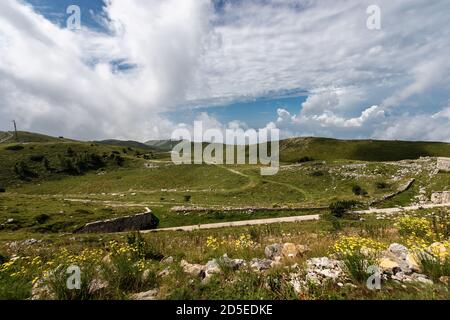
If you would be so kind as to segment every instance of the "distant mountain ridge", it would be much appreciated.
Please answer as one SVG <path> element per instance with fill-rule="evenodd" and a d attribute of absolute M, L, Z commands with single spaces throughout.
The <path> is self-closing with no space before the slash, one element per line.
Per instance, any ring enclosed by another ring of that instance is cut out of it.
<path fill-rule="evenodd" d="M 129 148 L 137 148 L 152 151 L 160 151 L 158 148 L 139 142 L 131 140 L 127 140 L 127 141 L 124 140 L 108 139 L 109 140 L 95 141 L 95 143 L 106 145 L 115 146 L 117 146 Z"/>
<path fill-rule="evenodd" d="M 175 146 L 182 141 L 168 140 L 150 140 L 144 143 L 149 146 L 154 147 L 159 150 L 164 152 L 168 152 L 172 150 L 174 146 Z"/>

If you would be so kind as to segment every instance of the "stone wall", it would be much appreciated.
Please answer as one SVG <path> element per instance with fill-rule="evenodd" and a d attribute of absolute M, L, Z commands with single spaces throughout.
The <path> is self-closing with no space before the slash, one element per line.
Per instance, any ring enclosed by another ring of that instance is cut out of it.
<path fill-rule="evenodd" d="M 83 227 L 75 231 L 75 233 L 111 233 L 128 231 L 132 231 L 147 230 L 156 229 L 159 223 L 159 219 L 150 212 L 148 213 L 144 213 L 132 216 L 119 217 L 119 218 L 89 223 Z"/>
<path fill-rule="evenodd" d="M 437 169 L 441 171 L 448 172 L 450 172 L 450 158 L 449 158 L 439 157 L 441 158 L 437 158 Z"/>
<path fill-rule="evenodd" d="M 435 204 L 450 204 L 450 191 L 446 191 L 442 192 L 436 192 L 432 194 L 431 198 L 431 202 Z"/>

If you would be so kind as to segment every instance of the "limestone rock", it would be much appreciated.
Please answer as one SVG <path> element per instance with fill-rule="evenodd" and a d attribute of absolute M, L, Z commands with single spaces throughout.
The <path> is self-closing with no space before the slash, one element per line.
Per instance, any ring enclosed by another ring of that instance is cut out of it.
<path fill-rule="evenodd" d="M 414 272 L 421 272 L 421 268 L 416 258 L 413 254 L 409 253 L 406 257 L 406 261 L 408 268 L 412 270 Z"/>
<path fill-rule="evenodd" d="M 161 262 L 165 264 L 170 264 L 174 263 L 174 258 L 171 256 L 168 257 L 163 259 Z"/>
<path fill-rule="evenodd" d="M 130 299 L 133 300 L 157 300 L 158 290 L 154 289 L 155 290 L 150 290 L 145 292 L 137 293 L 130 296 Z"/>
<path fill-rule="evenodd" d="M 379 262 L 379 266 L 382 271 L 383 272 L 391 274 L 394 274 L 397 273 L 395 272 L 400 270 L 400 264 L 395 261 L 388 258 L 382 258 Z"/>
<path fill-rule="evenodd" d="M 265 255 L 267 259 L 275 260 L 275 257 L 281 256 L 283 248 L 283 245 L 279 244 L 271 244 L 273 245 L 266 246 L 265 249 Z"/>
<path fill-rule="evenodd" d="M 197 264 L 191 264 L 187 262 L 187 261 L 183 259 L 180 263 L 180 265 L 185 273 L 187 273 L 195 276 L 199 276 L 203 274 L 204 272 L 204 266 Z"/>
<path fill-rule="evenodd" d="M 108 282 L 101 279 L 97 279 L 97 278 L 91 281 L 89 285 L 89 293 L 92 294 L 105 289 L 109 286 L 109 284 Z"/>
<path fill-rule="evenodd" d="M 263 271 L 271 268 L 272 266 L 272 260 L 266 259 L 261 259 L 255 258 L 251 260 L 250 264 L 251 268 L 257 271 Z"/>
<path fill-rule="evenodd" d="M 47 284 L 45 284 L 43 280 L 40 280 L 33 284 L 31 296 L 31 300 L 43 300 L 47 299 L 51 300 L 55 299 L 55 295 Z"/>

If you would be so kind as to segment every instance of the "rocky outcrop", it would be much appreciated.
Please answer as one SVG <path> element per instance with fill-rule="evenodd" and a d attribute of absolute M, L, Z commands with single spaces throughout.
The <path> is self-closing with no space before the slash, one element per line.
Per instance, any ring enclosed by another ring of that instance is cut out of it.
<path fill-rule="evenodd" d="M 279 244 L 275 244 L 269 245 L 265 247 L 265 255 L 267 259 L 278 261 L 283 259 L 286 260 L 292 259 L 303 256 L 306 252 L 310 251 L 308 247 L 304 245 L 297 245 L 293 243 L 289 243 Z"/>
<path fill-rule="evenodd" d="M 450 172 L 450 158 L 440 157 L 441 158 L 437 158 L 437 168 L 439 171 L 446 172 Z"/>
<path fill-rule="evenodd" d="M 431 198 L 431 202 L 434 204 L 450 204 L 450 191 L 445 191 L 441 192 L 436 192 L 432 194 Z"/>
<path fill-rule="evenodd" d="M 156 229 L 159 223 L 159 219 L 150 212 L 146 212 L 148 213 L 144 213 L 132 216 L 126 216 L 108 220 L 94 222 L 86 224 L 85 226 L 75 231 L 75 233 L 112 233 L 117 232 L 132 231 L 147 230 Z"/>

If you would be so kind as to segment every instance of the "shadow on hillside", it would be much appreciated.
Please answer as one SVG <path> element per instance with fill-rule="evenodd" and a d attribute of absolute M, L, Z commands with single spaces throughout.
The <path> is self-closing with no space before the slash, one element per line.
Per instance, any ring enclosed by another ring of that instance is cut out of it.
<path fill-rule="evenodd" d="M 357 160 L 370 161 L 397 161 L 409 159 L 417 159 L 421 157 L 434 156 L 425 147 L 422 143 L 416 142 L 401 142 L 401 143 L 393 141 L 370 141 L 372 142 L 357 145 L 352 153 L 352 158 Z"/>

